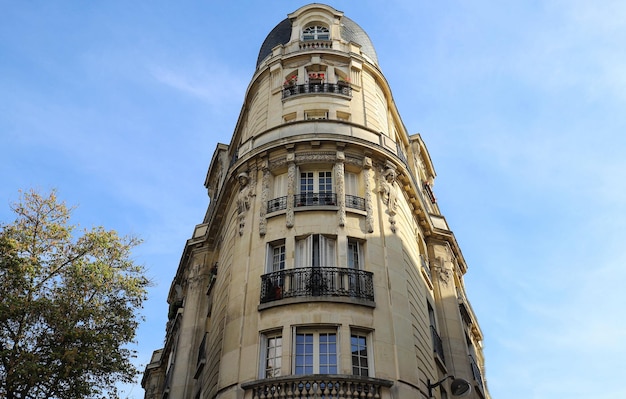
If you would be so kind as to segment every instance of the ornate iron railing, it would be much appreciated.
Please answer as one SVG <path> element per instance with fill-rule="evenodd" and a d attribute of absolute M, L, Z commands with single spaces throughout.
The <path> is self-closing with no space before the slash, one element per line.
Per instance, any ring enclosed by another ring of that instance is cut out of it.
<path fill-rule="evenodd" d="M 323 375 L 287 376 L 244 383 L 241 385 L 244 390 L 252 392 L 252 399 L 378 399 L 382 397 L 381 391 L 393 385 L 392 381 L 375 378 L 346 375 Z"/>
<path fill-rule="evenodd" d="M 435 327 L 431 325 L 430 328 L 432 337 L 434 353 L 438 355 L 442 362 L 445 364 L 445 360 L 442 341 Z"/>
<path fill-rule="evenodd" d="M 278 211 L 283 210 L 287 208 L 287 196 L 282 196 L 284 197 L 280 197 L 272 199 L 267 202 L 267 212 L 269 213 Z"/>
<path fill-rule="evenodd" d="M 346 207 L 360 210 L 364 211 L 366 210 L 365 205 L 365 200 L 364 198 L 352 195 L 346 195 Z"/>
<path fill-rule="evenodd" d="M 308 193 L 304 194 L 299 194 L 294 196 L 294 207 L 307 206 L 314 206 L 337 205 L 337 195 L 334 193 Z M 278 197 L 267 201 L 267 213 L 275 212 L 286 209 L 288 201 L 286 196 Z M 365 211 L 365 200 L 364 198 L 352 195 L 345 195 L 345 201 L 346 207 Z"/>
<path fill-rule="evenodd" d="M 294 206 L 298 207 L 301 206 L 312 206 L 337 205 L 337 195 L 331 192 L 321 193 L 307 192 L 309 193 L 298 194 L 294 195 Z"/>
<path fill-rule="evenodd" d="M 373 273 L 367 271 L 347 268 L 333 267 L 298 267 L 269 273 L 261 276 L 261 304 L 286 298 L 299 297 L 348 297 L 370 301 L 374 301 Z"/>
<path fill-rule="evenodd" d="M 317 94 L 321 93 L 328 94 L 336 94 L 348 97 L 352 97 L 352 87 L 348 84 L 343 84 L 339 83 L 335 84 L 331 83 L 308 83 L 304 84 L 283 86 L 282 99 L 286 99 L 296 95 L 313 94 Z"/>

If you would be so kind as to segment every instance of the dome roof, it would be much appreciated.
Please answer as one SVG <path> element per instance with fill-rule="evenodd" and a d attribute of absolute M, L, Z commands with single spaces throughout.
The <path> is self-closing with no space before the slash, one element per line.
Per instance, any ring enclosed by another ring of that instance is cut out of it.
<path fill-rule="evenodd" d="M 378 64 L 377 56 L 373 45 L 368 35 L 356 22 L 345 16 L 341 17 L 341 38 L 348 42 L 353 42 L 361 46 L 362 53 L 366 55 L 376 64 Z M 291 37 L 292 23 L 290 19 L 286 18 L 273 28 L 264 41 L 260 49 L 258 57 L 256 67 L 269 55 L 272 53 L 272 49 L 278 45 L 284 45 L 288 43 Z"/>

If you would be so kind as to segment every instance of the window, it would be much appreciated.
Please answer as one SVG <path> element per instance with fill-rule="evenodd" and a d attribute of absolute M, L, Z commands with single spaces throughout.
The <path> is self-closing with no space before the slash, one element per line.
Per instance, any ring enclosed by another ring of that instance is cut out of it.
<path fill-rule="evenodd" d="M 270 213 L 286 209 L 287 207 L 287 175 L 288 174 L 284 173 L 279 175 L 273 176 L 273 183 L 272 181 L 273 193 L 271 199 L 267 203 L 267 212 Z"/>
<path fill-rule="evenodd" d="M 335 330 L 297 330 L 294 345 L 294 374 L 298 375 L 315 374 L 337 374 L 338 365 L 337 344 L 337 335 Z"/>
<path fill-rule="evenodd" d="M 295 274 L 292 283 L 296 290 L 312 296 L 322 296 L 327 295 L 333 286 L 333 273 L 319 268 L 324 267 L 334 267 L 336 258 L 336 239 L 316 234 L 296 241 L 296 253 L 295 268 L 307 268 L 310 270 L 299 271 Z"/>
<path fill-rule="evenodd" d="M 345 182 L 346 206 L 354 209 L 365 210 L 365 199 L 360 196 L 361 192 L 360 185 L 360 176 L 356 173 L 346 172 L 344 180 Z"/>
<path fill-rule="evenodd" d="M 296 206 L 336 205 L 336 200 L 335 195 L 333 192 L 333 179 L 331 171 L 309 171 L 309 172 L 300 172 L 299 189 L 299 193 L 296 197 Z"/>
<path fill-rule="evenodd" d="M 354 269 L 363 269 L 363 264 L 362 257 L 363 259 L 362 250 L 362 244 L 358 241 L 354 239 L 348 239 L 347 258 L 347 267 Z"/>
<path fill-rule="evenodd" d="M 350 121 L 350 114 L 345 112 L 337 111 L 336 114 L 337 120 L 344 121 Z"/>
<path fill-rule="evenodd" d="M 352 374 L 359 376 L 369 376 L 368 348 L 367 344 L 368 340 L 366 334 L 355 332 L 351 333 L 351 346 L 352 368 Z"/>
<path fill-rule="evenodd" d="M 310 26 L 303 29 L 302 34 L 302 40 L 330 40 L 329 28 L 322 26 Z"/>
<path fill-rule="evenodd" d="M 285 241 L 279 241 L 277 242 L 268 244 L 268 257 L 267 268 L 269 273 L 284 270 L 285 266 Z"/>
<path fill-rule="evenodd" d="M 309 110 L 304 112 L 304 119 L 307 120 L 324 120 L 328 119 L 328 111 L 324 110 Z"/>
<path fill-rule="evenodd" d="M 262 277 L 263 282 L 262 289 L 262 298 L 263 302 L 281 299 L 284 291 L 284 272 L 282 272 L 285 268 L 285 253 L 286 253 L 284 240 L 273 242 L 274 243 L 269 243 L 267 249 L 267 257 L 266 264 L 267 274 Z"/>
<path fill-rule="evenodd" d="M 317 234 L 313 234 L 296 241 L 296 267 L 334 267 L 336 264 L 336 239 Z"/>
<path fill-rule="evenodd" d="M 436 323 L 436 316 L 434 311 L 430 303 L 427 303 L 428 312 L 430 323 L 431 337 L 433 346 L 433 350 L 435 354 L 439 357 L 445 365 L 445 361 L 443 349 L 443 344 L 441 339 L 438 333 Z"/>
<path fill-rule="evenodd" d="M 281 376 L 282 356 L 282 335 L 274 333 L 276 334 L 267 334 L 263 336 L 263 351 L 264 351 L 262 372 L 263 374 L 260 378 L 268 378 Z"/>

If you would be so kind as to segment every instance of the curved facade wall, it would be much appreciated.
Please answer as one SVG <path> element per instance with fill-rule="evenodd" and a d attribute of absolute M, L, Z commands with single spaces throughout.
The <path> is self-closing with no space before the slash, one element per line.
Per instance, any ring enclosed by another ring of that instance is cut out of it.
<path fill-rule="evenodd" d="M 205 182 L 211 200 L 205 216 L 186 245 L 170 291 L 166 345 L 155 352 L 142 381 L 147 398 L 233 398 L 334 397 L 422 398 L 452 396 L 448 379 L 435 388 L 436 383 L 451 375 L 466 380 L 472 387 L 471 398 L 489 397 L 484 379 L 482 335 L 465 294 L 463 276 L 468 269 L 458 245 L 438 207 L 432 188 L 436 172 L 420 135 L 408 135 L 394 104 L 390 89 L 377 64 L 376 54 L 365 32 L 341 12 L 321 4 L 311 4 L 293 12 L 270 33 L 263 46 L 231 143 L 217 145 Z M 352 41 L 346 41 L 346 25 Z"/>

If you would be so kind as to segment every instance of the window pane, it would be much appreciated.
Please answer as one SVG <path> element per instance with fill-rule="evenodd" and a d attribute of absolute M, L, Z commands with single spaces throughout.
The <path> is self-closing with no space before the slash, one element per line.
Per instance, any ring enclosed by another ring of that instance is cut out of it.
<path fill-rule="evenodd" d="M 367 355 L 367 345 L 366 336 L 362 335 L 353 334 L 351 337 L 352 366 L 354 375 L 365 376 L 369 376 L 369 369 Z"/>
<path fill-rule="evenodd" d="M 283 270 L 285 265 L 285 244 L 277 244 L 272 249 L 273 252 L 272 257 L 272 271 L 276 271 Z"/>
<path fill-rule="evenodd" d="M 282 336 L 276 336 L 274 337 L 268 337 L 266 343 L 266 356 L 265 377 L 267 378 L 279 376 L 281 375 L 281 371 L 282 343 Z"/>
<path fill-rule="evenodd" d="M 359 243 L 356 241 L 349 241 L 348 244 L 348 262 L 347 266 L 350 268 L 358 269 L 360 268 L 359 249 Z"/>
<path fill-rule="evenodd" d="M 295 371 L 295 374 L 308 374 L 313 372 L 313 334 L 311 333 L 304 334 L 299 333 L 296 336 Z"/>
<path fill-rule="evenodd" d="M 328 171 L 329 172 L 319 172 L 319 192 L 322 193 L 332 193 L 332 172 Z"/>
<path fill-rule="evenodd" d="M 312 172 L 303 172 L 302 174 L 301 172 L 300 183 L 300 193 L 303 194 L 311 192 L 314 192 L 314 173 Z"/>

